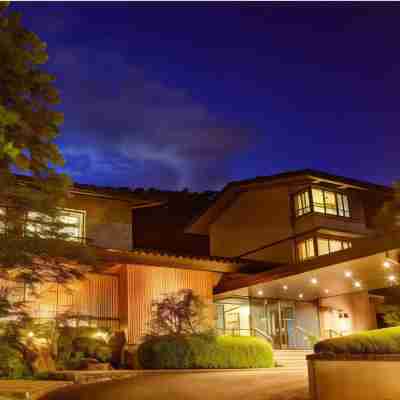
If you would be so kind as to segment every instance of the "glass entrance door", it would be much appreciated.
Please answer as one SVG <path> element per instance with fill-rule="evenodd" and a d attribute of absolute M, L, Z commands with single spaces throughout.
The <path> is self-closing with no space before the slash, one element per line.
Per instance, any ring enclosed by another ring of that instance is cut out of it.
<path fill-rule="evenodd" d="M 267 300 L 265 304 L 265 310 L 267 326 L 267 333 L 271 336 L 274 348 L 278 348 L 282 349 L 296 346 L 295 339 L 295 303 L 291 301 Z"/>

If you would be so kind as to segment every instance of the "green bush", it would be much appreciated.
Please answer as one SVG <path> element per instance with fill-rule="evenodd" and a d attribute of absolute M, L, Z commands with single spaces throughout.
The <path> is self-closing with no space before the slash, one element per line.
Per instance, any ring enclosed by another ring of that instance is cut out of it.
<path fill-rule="evenodd" d="M 318 343 L 314 347 L 314 351 L 317 353 L 346 353 L 355 354 L 366 353 L 383 354 L 400 353 L 400 327 L 393 327 L 391 328 L 387 328 L 362 332 L 346 336 L 324 340 Z"/>
<path fill-rule="evenodd" d="M 273 359 L 272 348 L 268 343 L 261 339 L 250 337 L 240 337 L 220 336 L 210 339 L 200 335 L 192 335 L 190 336 L 180 337 L 162 336 L 158 338 L 154 338 L 140 345 L 138 351 L 138 358 L 141 366 L 147 369 L 166 369 L 229 368 L 268 368 L 274 366 Z"/>
<path fill-rule="evenodd" d="M 13 379 L 17 379 L 31 376 L 31 371 L 19 352 L 11 348 L 8 345 L 0 344 L 0 377 L 4 377 Z"/>
<path fill-rule="evenodd" d="M 97 347 L 96 347 L 94 356 L 98 361 L 103 362 L 108 362 L 111 360 L 112 352 L 110 347 L 106 345 L 101 345 Z"/>

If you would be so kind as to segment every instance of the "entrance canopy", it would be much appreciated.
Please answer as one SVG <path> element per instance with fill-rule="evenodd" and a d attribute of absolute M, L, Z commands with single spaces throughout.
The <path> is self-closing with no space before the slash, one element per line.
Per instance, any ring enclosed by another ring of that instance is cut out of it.
<path fill-rule="evenodd" d="M 246 276 L 233 280 L 222 280 L 215 290 L 216 293 L 234 292 L 238 289 L 248 288 L 249 295 L 253 297 L 274 298 L 293 300 L 311 301 L 320 298 L 355 292 L 372 290 L 400 285 L 400 266 L 399 262 L 400 250 L 400 232 L 389 235 L 371 238 L 366 238 L 355 241 L 352 248 L 316 258 L 302 263 L 285 265 L 271 270 Z"/>

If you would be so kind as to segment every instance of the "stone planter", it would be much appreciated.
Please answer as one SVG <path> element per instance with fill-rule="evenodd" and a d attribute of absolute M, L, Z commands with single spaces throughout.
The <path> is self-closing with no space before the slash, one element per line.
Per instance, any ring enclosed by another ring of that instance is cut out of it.
<path fill-rule="evenodd" d="M 312 400 L 396 400 L 400 399 L 400 354 L 327 354 L 326 353 L 307 355 L 310 395 Z"/>

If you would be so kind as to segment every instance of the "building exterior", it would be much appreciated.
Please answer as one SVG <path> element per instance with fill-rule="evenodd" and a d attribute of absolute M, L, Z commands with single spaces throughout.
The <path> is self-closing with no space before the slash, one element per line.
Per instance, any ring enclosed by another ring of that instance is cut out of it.
<path fill-rule="evenodd" d="M 219 195 L 215 202 L 188 227 L 187 232 L 209 235 L 211 255 L 259 261 L 271 266 L 262 272 L 241 274 L 229 279 L 229 274 L 224 275 L 215 289 L 218 310 L 217 327 L 226 332 L 266 334 L 270 337 L 275 347 L 284 348 L 308 347 L 313 340 L 377 327 L 379 304 L 386 301 L 399 301 L 388 295 L 388 286 L 393 288 L 398 284 L 399 274 L 398 256 L 400 241 L 395 232 L 386 236 L 379 233 L 375 218 L 385 202 L 394 195 L 390 188 L 310 170 L 304 170 L 244 181 L 230 183 Z"/>
<path fill-rule="evenodd" d="M 327 337 L 376 327 L 379 321 L 378 305 L 396 297 L 399 265 L 400 234 L 393 232 L 386 235 L 378 233 L 375 218 L 382 206 L 393 194 L 390 188 L 309 170 L 303 170 L 228 184 L 221 193 L 169 192 L 103 188 L 76 184 L 64 212 L 64 218 L 74 226 L 68 227 L 71 238 L 83 241 L 94 248 L 98 258 L 98 268 L 83 281 L 73 283 L 67 288 L 56 285 L 46 285 L 40 288 L 42 295 L 39 300 L 29 298 L 28 288 L 20 287 L 20 295 L 31 301 L 32 313 L 39 318 L 52 318 L 59 313 L 67 312 L 83 323 L 125 331 L 129 344 L 137 344 L 146 332 L 153 301 L 164 294 L 190 288 L 200 295 L 208 305 L 208 320 L 222 333 L 260 336 L 272 341 L 276 348 L 298 348 L 310 346 L 310 337 Z M 0 212 L 8 212 L 0 207 Z"/>

